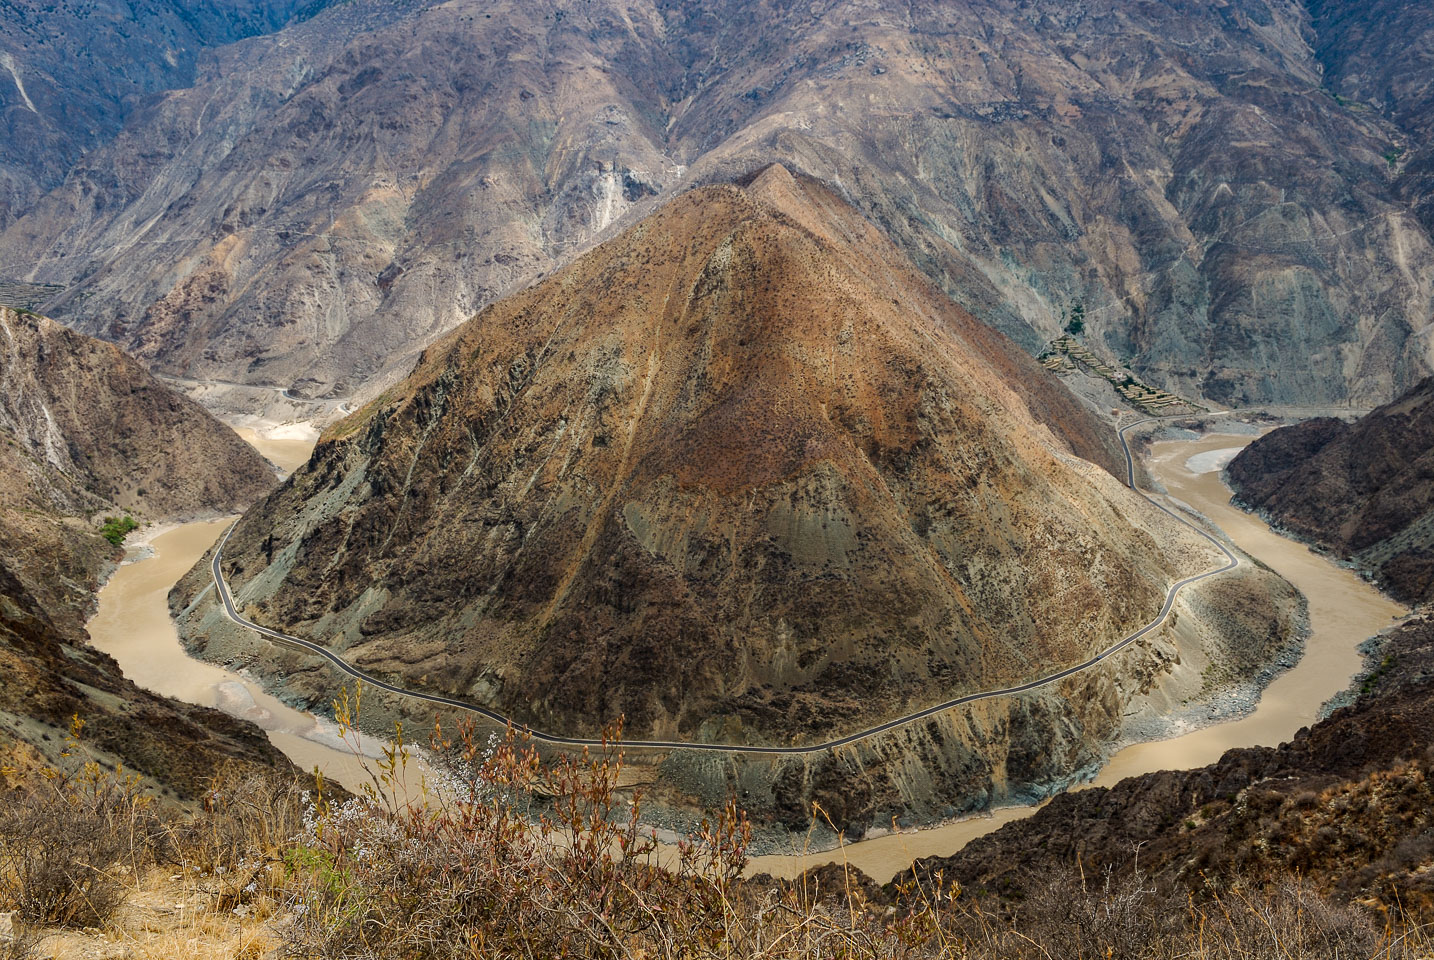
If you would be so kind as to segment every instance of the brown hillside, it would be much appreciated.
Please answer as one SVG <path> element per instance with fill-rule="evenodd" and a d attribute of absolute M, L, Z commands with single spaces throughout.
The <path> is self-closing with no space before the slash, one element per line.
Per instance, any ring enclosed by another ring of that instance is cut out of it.
<path fill-rule="evenodd" d="M 1397 400 L 1375 410 L 1352 425 L 1332 418 L 1319 418 L 1276 430 L 1248 446 L 1228 467 L 1228 476 L 1240 502 L 1250 509 L 1259 510 L 1284 529 L 1360 566 L 1394 597 L 1409 603 L 1422 603 L 1434 598 L 1434 379 L 1428 379 Z"/>
<path fill-rule="evenodd" d="M 416 686 L 485 701 L 546 728 L 587 734 L 625 714 L 630 736 L 797 742 L 841 733 L 956 694 L 1033 676 L 1079 659 L 1154 615 L 1178 566 L 1203 569 L 1209 559 L 1106 472 L 1071 453 L 1111 461 L 1099 427 L 1043 370 L 933 289 L 875 229 L 827 189 L 772 167 L 749 185 L 694 190 L 537 287 L 492 307 L 426 353 L 407 381 L 324 436 L 312 461 L 240 524 L 225 556 L 239 603 L 263 620 L 337 646 L 353 661 Z"/>
<path fill-rule="evenodd" d="M 1115 786 L 1063 794 L 1033 815 L 971 842 L 954 856 L 919 860 L 914 870 L 926 880 L 939 871 L 969 890 L 999 891 L 1016 899 L 1038 891 L 1042 872 L 1080 864 L 1089 877 L 1100 877 L 1108 867 L 1123 872 L 1138 864 L 1149 877 L 1175 879 L 1196 890 L 1220 889 L 1236 878 L 1277 884 L 1296 874 L 1342 899 L 1378 904 L 1393 917 L 1400 909 L 1422 911 L 1434 904 L 1434 793 L 1429 775 L 1434 756 L 1434 619 L 1414 619 L 1375 641 L 1367 662 L 1372 669 L 1358 684 L 1351 702 L 1282 744 L 1229 750 L 1217 763 L 1191 770 L 1156 772 L 1126 779 Z"/>
<path fill-rule="evenodd" d="M 235 510 L 247 505 L 276 483 L 274 472 L 257 452 L 198 405 L 164 386 L 119 348 L 75 332 L 47 318 L 0 308 L 0 427 L 49 472 L 118 507 L 160 517 Z"/>

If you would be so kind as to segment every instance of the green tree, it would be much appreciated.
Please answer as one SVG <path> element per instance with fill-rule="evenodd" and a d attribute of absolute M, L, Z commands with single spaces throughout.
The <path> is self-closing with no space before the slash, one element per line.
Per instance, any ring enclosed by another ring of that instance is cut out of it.
<path fill-rule="evenodd" d="M 120 546 L 130 532 L 138 528 L 139 524 L 132 516 L 127 514 L 121 518 L 112 516 L 105 517 L 101 528 L 101 534 L 115 546 Z"/>

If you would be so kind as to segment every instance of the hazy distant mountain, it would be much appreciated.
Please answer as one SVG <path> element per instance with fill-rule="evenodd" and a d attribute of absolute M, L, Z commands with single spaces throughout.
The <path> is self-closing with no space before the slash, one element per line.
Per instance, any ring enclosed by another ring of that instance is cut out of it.
<path fill-rule="evenodd" d="M 987 0 L 941 5 L 833 0 L 796 6 L 747 0 L 695 4 L 642 0 L 410 3 L 353 0 L 279 31 L 216 50 L 192 87 L 149 100 L 110 144 L 79 160 L 63 185 L 0 238 L 4 273 L 68 285 L 51 309 L 172 372 L 341 390 L 388 366 L 406 367 L 418 346 L 689 184 L 741 175 L 774 160 L 832 183 L 972 314 L 1035 350 L 1081 302 L 1091 336 L 1152 381 L 1219 400 L 1384 401 L 1431 370 L 1425 329 L 1434 310 L 1434 247 L 1404 198 L 1418 178 L 1385 157 L 1411 139 L 1429 114 L 1410 83 L 1361 80 L 1389 42 L 1418 48 L 1428 19 L 1408 0 L 1374 5 L 1257 0 L 1229 3 Z"/>
<path fill-rule="evenodd" d="M 75 163 L 113 138 L 131 114 L 155 92 L 192 85 L 206 49 L 277 30 L 299 12 L 312 13 L 326 0 L 124 0 L 113 4 L 70 0 L 42 3 L 37 0 L 5 0 L 0 3 L 0 229 L 28 210 L 42 194 L 59 185 Z M 8 274 L 10 264 L 3 264 L 0 275 Z"/>

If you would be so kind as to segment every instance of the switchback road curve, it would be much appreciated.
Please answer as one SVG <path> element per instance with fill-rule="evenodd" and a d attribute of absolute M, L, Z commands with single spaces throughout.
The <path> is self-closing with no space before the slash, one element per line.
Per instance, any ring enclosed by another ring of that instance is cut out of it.
<path fill-rule="evenodd" d="M 650 740 L 622 740 L 624 749 L 684 750 L 767 755 L 809 755 L 852 744 L 975 701 L 1011 696 L 1034 690 L 1089 669 L 1155 630 L 1166 620 L 1182 588 L 1233 569 L 1242 562 L 1217 538 L 1138 489 L 1135 484 L 1134 461 L 1125 433 L 1138 425 L 1164 420 L 1190 419 L 1186 417 L 1151 417 L 1131 422 L 1117 430 L 1127 465 L 1127 485 L 1144 499 L 1215 546 L 1227 560 L 1217 568 L 1172 583 L 1158 615 L 1152 621 L 1083 662 L 1029 682 L 1003 688 L 967 694 L 842 737 L 807 746 L 773 746 Z M 229 620 L 275 643 L 321 656 L 343 673 L 370 686 L 406 697 L 475 714 L 501 725 L 513 727 L 538 742 L 565 747 L 602 747 L 603 740 L 556 735 L 533 729 L 487 707 L 444 696 L 400 687 L 358 669 L 325 646 L 264 627 L 244 618 L 235 605 L 221 569 L 223 551 L 238 521 L 226 531 L 214 552 L 210 566 L 216 593 Z"/>

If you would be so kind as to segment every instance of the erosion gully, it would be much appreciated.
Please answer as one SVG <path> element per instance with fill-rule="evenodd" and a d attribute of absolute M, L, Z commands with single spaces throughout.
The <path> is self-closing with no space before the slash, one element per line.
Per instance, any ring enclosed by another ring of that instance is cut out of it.
<path fill-rule="evenodd" d="M 1268 687 L 1255 710 L 1244 718 L 1201 728 L 1173 739 L 1134 745 L 1115 753 L 1090 786 L 1109 785 L 1127 777 L 1156 770 L 1189 768 L 1213 762 L 1228 748 L 1282 742 L 1313 721 L 1321 704 L 1345 687 L 1360 667 L 1358 643 L 1385 629 L 1406 612 L 1352 572 L 1271 531 L 1265 523 L 1229 505 L 1230 493 L 1220 480 L 1220 468 L 1252 437 L 1212 434 L 1198 440 L 1156 442 L 1145 462 L 1149 473 L 1176 498 L 1216 523 L 1239 548 L 1275 569 L 1308 597 L 1310 630 L 1303 658 Z M 357 749 L 339 739 L 334 724 L 283 704 L 245 676 L 185 655 L 166 604 L 168 591 L 218 539 L 232 518 L 179 525 L 151 536 L 141 556 L 121 567 L 100 592 L 98 611 L 88 626 L 95 646 L 115 657 L 124 672 L 140 685 L 186 701 L 214 707 L 255 722 L 267 732 L 272 742 L 304 770 L 320 769 L 329 777 L 355 790 L 369 778 L 360 756 L 379 754 L 383 742 L 366 737 Z M 974 838 L 1035 812 L 1036 806 L 1013 806 L 931 828 L 893 832 L 814 854 L 797 849 L 753 857 L 748 871 L 790 877 L 815 865 L 846 861 L 883 883 L 919 857 L 949 855 Z M 290 437 L 273 443 L 247 430 L 245 438 L 289 470 L 303 458 Z"/>

